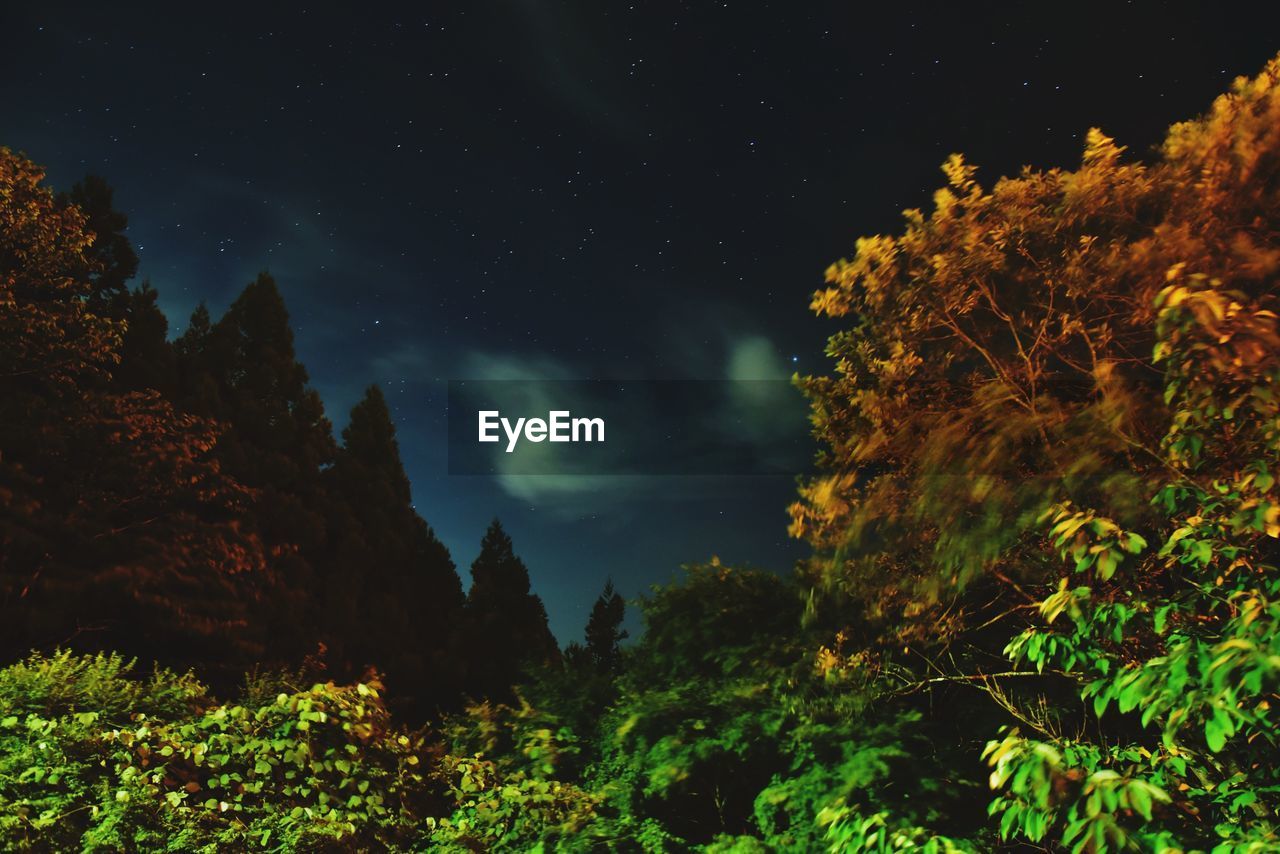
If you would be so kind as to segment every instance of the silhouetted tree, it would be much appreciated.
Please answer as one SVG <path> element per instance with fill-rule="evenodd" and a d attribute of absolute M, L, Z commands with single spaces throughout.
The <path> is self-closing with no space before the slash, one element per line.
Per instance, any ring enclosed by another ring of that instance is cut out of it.
<path fill-rule="evenodd" d="M 218 445 L 218 458 L 227 471 L 255 490 L 254 510 L 245 521 L 247 527 L 255 527 L 274 553 L 274 564 L 283 577 L 287 599 L 278 603 L 272 626 L 277 651 L 289 658 L 310 648 L 319 630 L 308 622 L 309 601 L 315 597 L 319 582 L 314 567 L 327 548 L 320 469 L 333 461 L 337 449 L 319 396 L 308 384 L 307 370 L 297 361 L 286 307 L 273 279 L 265 272 L 247 286 L 221 319 L 209 326 L 207 311 L 198 308 L 177 347 L 181 385 L 179 404 L 195 413 L 218 420 L 228 428 Z"/>
<path fill-rule="evenodd" d="M 198 310 L 178 350 L 184 356 L 183 374 L 188 391 L 186 403 L 196 412 L 218 418 L 234 427 L 223 448 L 223 457 L 235 473 L 250 484 L 289 492 L 315 480 L 321 466 L 332 462 L 336 450 L 331 427 L 318 394 L 308 384 L 308 372 L 297 360 L 285 302 L 270 274 L 262 273 L 242 291 L 223 317 L 211 327 L 205 326 Z"/>
<path fill-rule="evenodd" d="M 158 292 L 145 281 L 140 287 L 126 293 L 119 301 L 126 326 L 120 351 L 120 363 L 113 372 L 113 385 L 123 391 L 157 390 L 170 400 L 175 397 L 178 389 L 177 362 L 172 344 L 168 340 L 168 320 L 157 304 Z"/>
<path fill-rule="evenodd" d="M 334 464 L 324 480 L 333 501 L 329 512 L 332 560 L 324 567 L 326 594 L 325 624 L 340 629 L 340 637 L 330 633 L 333 656 L 358 667 L 370 663 L 386 671 L 392 695 L 414 699 L 417 711 L 452 705 L 459 699 L 463 676 L 462 637 L 464 596 L 454 563 L 445 547 L 413 508 L 409 481 L 403 469 L 393 423 L 383 394 L 373 385 L 353 410 Z"/>
<path fill-rule="evenodd" d="M 176 388 L 176 365 L 171 346 L 167 339 L 168 323 L 157 303 L 157 293 L 148 282 L 130 292 L 128 283 L 137 273 L 139 260 L 127 236 L 128 217 L 114 207 L 114 190 L 101 176 L 89 175 L 57 199 L 60 205 L 76 207 L 83 216 L 86 231 L 92 233 L 92 241 L 84 252 L 84 277 L 88 283 L 86 302 L 90 311 L 104 318 L 123 322 L 122 344 L 117 353 L 119 361 L 112 373 L 113 386 L 120 391 L 158 390 L 171 399 Z"/>
<path fill-rule="evenodd" d="M 188 365 L 196 365 L 199 356 L 207 345 L 207 340 L 212 328 L 211 316 L 206 304 L 201 302 L 192 313 L 188 321 L 187 328 L 175 343 L 175 350 L 178 356 Z"/>
<path fill-rule="evenodd" d="M 629 635 L 621 627 L 625 614 L 625 600 L 614 590 L 613 583 L 609 580 L 593 606 L 585 631 L 585 652 L 591 664 L 600 672 L 609 672 L 616 669 L 620 654 L 620 642 Z"/>
<path fill-rule="evenodd" d="M 472 585 L 467 598 L 467 613 L 471 637 L 468 651 L 474 663 L 471 689 L 481 696 L 510 697 L 512 685 L 519 680 L 524 665 L 555 661 L 559 656 L 558 647 L 548 627 L 545 609 L 540 598 L 532 593 L 528 571 L 524 563 L 514 552 L 511 539 L 495 518 L 482 540 L 480 553 L 471 566 Z"/>
<path fill-rule="evenodd" d="M 128 226 L 128 216 L 114 208 L 114 190 L 103 177 L 88 174 L 83 180 L 74 185 L 70 192 L 59 195 L 60 204 L 77 206 L 85 218 L 85 231 L 93 234 L 93 240 L 83 254 L 88 266 L 86 273 L 89 285 L 87 296 L 91 308 L 99 313 L 114 315 L 129 292 L 127 283 L 137 272 L 139 260 L 124 232 Z"/>

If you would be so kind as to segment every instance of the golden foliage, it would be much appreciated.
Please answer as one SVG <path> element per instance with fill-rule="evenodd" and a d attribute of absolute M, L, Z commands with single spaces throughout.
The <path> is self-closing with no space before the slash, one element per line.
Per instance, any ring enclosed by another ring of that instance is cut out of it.
<path fill-rule="evenodd" d="M 89 313 L 83 300 L 89 293 L 88 273 L 93 268 L 85 253 L 95 236 L 86 230 L 84 216 L 73 206 L 58 206 L 50 190 L 41 185 L 44 170 L 6 148 L 0 148 L 0 380 L 60 385 L 77 384 L 117 361 L 122 325 Z"/>
<path fill-rule="evenodd" d="M 1077 169 L 1025 170 L 986 189 L 977 182 L 975 168 L 955 154 L 942 166 L 947 182 L 934 196 L 932 212 L 908 210 L 901 234 L 859 238 L 853 257 L 832 263 L 810 306 L 818 313 L 850 322 L 827 342 L 833 374 L 799 378 L 811 400 L 822 473 L 803 485 L 791 509 L 791 532 L 819 549 L 815 578 L 862 595 L 872 612 L 934 621 L 939 612 L 918 605 L 948 600 L 975 579 L 1015 572 L 1038 577 L 1035 560 L 1020 560 L 1040 510 L 1075 499 L 1129 524 L 1148 512 L 1144 502 L 1163 465 L 1158 452 L 1168 418 L 1163 402 L 1163 368 L 1153 360 L 1159 302 L 1182 301 L 1217 335 L 1205 354 L 1218 370 L 1248 369 L 1278 349 L 1275 315 L 1261 301 L 1274 295 L 1280 253 L 1280 63 L 1277 57 L 1256 78 L 1238 80 L 1204 117 L 1172 126 L 1155 163 L 1141 164 L 1097 128 L 1090 130 Z M 1196 282 L 1226 282 L 1231 286 L 1185 286 L 1193 274 Z"/>

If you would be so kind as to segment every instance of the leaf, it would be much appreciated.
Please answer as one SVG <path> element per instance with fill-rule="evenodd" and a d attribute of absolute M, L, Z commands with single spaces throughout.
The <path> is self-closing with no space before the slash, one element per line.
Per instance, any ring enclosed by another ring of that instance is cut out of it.
<path fill-rule="evenodd" d="M 1174 605 L 1168 604 L 1156 609 L 1153 620 L 1153 629 L 1157 635 L 1163 635 L 1166 627 L 1168 614 Z"/>
<path fill-rule="evenodd" d="M 1098 555 L 1097 562 L 1097 568 L 1099 577 L 1104 580 L 1108 580 L 1112 577 L 1119 562 L 1115 552 L 1109 550 L 1105 550 Z"/>
<path fill-rule="evenodd" d="M 1151 798 L 1141 783 L 1136 782 L 1129 785 L 1126 789 L 1126 795 L 1130 807 L 1145 819 L 1149 821 L 1152 817 L 1152 803 Z"/>
<path fill-rule="evenodd" d="M 1221 751 L 1226 742 L 1226 737 L 1215 717 L 1206 721 L 1205 726 L 1205 733 L 1206 741 L 1211 751 L 1216 752 Z"/>

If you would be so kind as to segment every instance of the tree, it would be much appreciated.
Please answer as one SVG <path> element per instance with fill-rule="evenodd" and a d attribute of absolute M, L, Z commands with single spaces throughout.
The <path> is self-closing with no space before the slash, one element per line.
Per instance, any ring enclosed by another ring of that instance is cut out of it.
<path fill-rule="evenodd" d="M 236 474 L 254 486 L 288 492 L 307 487 L 317 479 L 320 467 L 332 463 L 335 450 L 331 427 L 318 394 L 308 384 L 308 373 L 296 358 L 287 309 L 273 278 L 263 272 L 243 290 L 220 320 L 207 329 L 207 309 L 203 319 L 195 316 L 179 347 L 187 395 L 184 402 L 197 413 L 217 418 L 233 427 L 222 450 L 223 458 Z"/>
<path fill-rule="evenodd" d="M 354 677 L 369 665 L 386 669 L 401 707 L 419 716 L 457 704 L 465 681 L 467 631 L 461 582 L 445 547 L 415 510 L 386 401 L 374 387 L 354 409 L 339 452 L 321 403 L 296 355 L 285 302 L 270 275 L 260 274 L 215 323 L 202 305 L 175 347 L 167 342 L 167 323 L 150 284 L 127 290 L 138 263 L 124 235 L 128 219 L 113 209 L 111 187 L 92 177 L 59 199 L 41 185 L 43 173 L 27 160 L 0 149 L 0 452 L 0 646 L 14 654 L 62 643 L 89 649 L 111 648 L 181 667 L 195 665 L 222 686 L 249 663 L 295 661 L 328 643 L 332 668 Z M 523 588 L 523 595 L 476 595 L 501 610 L 483 616 L 516 633 L 488 661 L 506 690 L 514 672 L 507 660 L 556 653 L 541 606 L 507 540 L 509 581 Z"/>
<path fill-rule="evenodd" d="M 88 271 L 90 306 L 101 312 L 113 315 L 121 306 L 121 302 L 128 294 L 128 282 L 137 272 L 139 261 L 125 232 L 128 227 L 128 217 L 114 208 L 114 191 L 104 178 L 96 175 L 88 175 L 74 186 L 70 192 L 59 196 L 60 203 L 77 207 L 85 218 L 85 228 L 92 236 L 90 245 L 86 248 L 85 255 L 90 267 Z"/>
<path fill-rule="evenodd" d="M 37 165 L 0 147 L 0 187 L 5 191 L 0 206 L 0 357 L 5 405 L 19 406 L 18 396 L 70 391 L 104 379 L 115 362 L 122 326 L 94 311 L 88 300 L 94 291 L 88 277 L 95 266 L 87 254 L 93 238 L 79 209 L 56 204 L 51 193 L 41 185 L 44 173 Z M 16 435 L 5 437 L 7 441 L 28 441 Z"/>
<path fill-rule="evenodd" d="M 310 604 L 320 583 L 315 570 L 325 557 L 326 541 L 321 468 L 332 463 L 337 448 L 319 395 L 309 386 L 306 369 L 297 361 L 287 310 L 274 280 L 264 272 L 249 284 L 218 321 L 210 325 L 203 305 L 193 316 L 191 325 L 176 345 L 180 381 L 179 406 L 227 426 L 217 448 L 217 458 L 226 471 L 255 491 L 254 507 L 243 523 L 258 534 L 275 556 L 273 564 L 281 576 L 284 599 L 276 603 L 276 617 L 272 623 L 275 646 L 285 658 L 313 651 L 321 618 Z"/>
<path fill-rule="evenodd" d="M 1280 673 L 1276 570 L 1280 512 L 1272 492 L 1279 456 L 1275 390 L 1280 370 L 1276 304 L 1280 253 L 1280 62 L 1277 58 L 1254 80 L 1240 80 L 1203 118 L 1173 126 L 1154 164 L 1135 162 L 1099 130 L 1090 131 L 1078 170 L 1024 171 L 985 190 L 959 156 L 948 159 L 931 214 L 908 210 L 902 235 L 861 238 L 854 259 L 833 264 L 811 306 L 849 325 L 828 340 L 834 375 L 799 379 L 810 398 L 824 473 L 803 486 L 791 529 L 819 550 L 809 570 L 816 609 L 834 615 L 863 646 L 856 652 L 902 694 L 969 684 L 1017 725 L 988 747 L 1001 836 L 1076 850 L 1173 849 L 1259 850 L 1276 844 L 1275 766 L 1249 754 L 1277 738 L 1269 710 Z"/>
<path fill-rule="evenodd" d="M 59 204 L 41 184 L 42 171 L 25 159 L 0 149 L 0 364 L 0 543 L 0 606 L 4 613 L 0 642 L 10 654 L 59 643 L 98 649 L 103 645 L 179 665 L 213 661 L 229 669 L 262 656 L 261 617 L 257 610 L 273 583 L 260 540 L 235 523 L 251 493 L 223 471 L 212 456 L 220 428 L 204 419 L 179 413 L 154 392 L 121 394 L 111 387 L 111 371 L 120 359 L 121 323 L 95 313 L 94 289 L 100 262 L 88 252 L 94 243 L 79 208 Z"/>
<path fill-rule="evenodd" d="M 620 653 L 620 642 L 629 635 L 621 627 L 625 614 L 625 601 L 614 589 L 610 579 L 593 606 L 585 631 L 585 653 L 589 661 L 599 672 L 607 673 L 617 669 Z"/>
<path fill-rule="evenodd" d="M 465 671 L 462 630 L 464 598 L 458 574 L 447 550 L 413 507 L 409 481 L 403 468 L 390 411 L 379 387 L 370 385 L 363 399 L 354 407 L 333 466 L 326 473 L 324 484 L 330 497 L 329 522 L 331 559 L 322 566 L 325 589 L 323 623 L 333 628 L 327 633 L 332 657 L 358 667 L 375 664 L 385 671 L 394 696 L 414 700 L 419 713 L 457 704 Z"/>
<path fill-rule="evenodd" d="M 171 400 L 176 390 L 176 364 L 172 347 L 167 339 L 168 323 L 157 303 L 158 293 L 146 282 L 132 292 L 127 284 L 137 273 L 139 260 L 127 236 L 128 217 L 114 207 L 114 190 L 101 176 L 88 175 L 69 192 L 58 195 L 59 205 L 76 208 L 83 215 L 90 242 L 85 251 L 86 268 L 84 274 L 88 281 L 87 305 L 94 313 L 122 324 L 118 364 L 112 372 L 113 386 L 120 391 L 158 390 Z"/>
<path fill-rule="evenodd" d="M 546 663 L 558 659 L 558 647 L 548 627 L 545 609 L 540 598 L 532 593 L 528 571 L 522 560 L 514 553 L 511 539 L 495 518 L 482 540 L 480 553 L 471 566 L 472 584 L 467 596 L 466 609 L 470 632 L 469 654 L 474 664 L 471 685 L 476 695 L 505 699 L 510 698 L 512 686 L 518 682 L 525 665 Z"/>
<path fill-rule="evenodd" d="M 168 340 L 168 321 L 158 304 L 158 292 L 145 281 L 140 287 L 128 292 L 119 299 L 126 328 L 122 338 L 119 364 L 113 372 L 113 385 L 121 391 L 141 391 L 152 388 L 171 400 L 177 397 L 177 360 L 172 346 Z"/>

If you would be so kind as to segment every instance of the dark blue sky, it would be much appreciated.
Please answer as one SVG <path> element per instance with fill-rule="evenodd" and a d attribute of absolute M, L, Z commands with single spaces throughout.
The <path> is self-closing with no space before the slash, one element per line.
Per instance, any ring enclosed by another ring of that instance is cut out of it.
<path fill-rule="evenodd" d="M 489 518 L 502 517 L 563 642 L 576 637 L 607 575 L 629 596 L 710 555 L 785 571 L 805 551 L 784 534 L 791 478 L 498 479 L 447 475 L 443 399 L 448 378 L 759 379 L 825 369 L 821 347 L 832 328 L 809 315 L 807 301 L 828 262 L 850 251 L 857 235 L 896 229 L 902 208 L 927 205 L 946 154 L 962 150 L 987 182 L 1022 165 L 1073 166 L 1086 128 L 1096 124 L 1138 153 L 1157 141 L 1165 125 L 1203 110 L 1236 74 L 1253 74 L 1280 46 L 1275 27 L 1210 4 L 955 4 L 522 2 L 391 7 L 357 3 L 340 10 L 268 4 L 239 9 L 8 3 L 0 14 L 0 142 L 48 166 L 52 183 L 65 188 L 88 171 L 107 177 L 175 334 L 201 300 L 217 315 L 262 268 L 276 276 L 292 312 L 299 351 L 339 430 L 364 386 L 376 380 L 389 391 L 418 508 L 450 548 L 464 578 Z"/>

